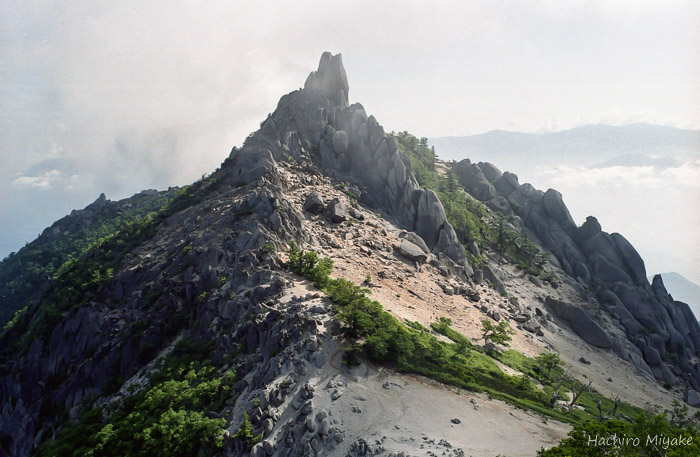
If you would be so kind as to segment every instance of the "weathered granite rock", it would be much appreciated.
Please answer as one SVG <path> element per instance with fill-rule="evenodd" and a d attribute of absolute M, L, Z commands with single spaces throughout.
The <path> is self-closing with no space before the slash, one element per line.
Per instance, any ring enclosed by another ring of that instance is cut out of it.
<path fill-rule="evenodd" d="M 421 263 L 425 263 L 428 257 L 428 255 L 424 252 L 422 248 L 411 242 L 406 239 L 401 241 L 399 250 L 400 254 L 410 260 L 415 261 Z"/>
<path fill-rule="evenodd" d="M 488 265 L 485 265 L 481 268 L 483 279 L 484 280 L 491 282 L 495 290 L 504 295 L 507 293 L 505 286 L 499 275 Z"/>
<path fill-rule="evenodd" d="M 318 70 L 310 74 L 305 83 L 304 90 L 311 91 L 323 95 L 336 104 L 343 107 L 348 105 L 348 100 L 349 86 L 346 73 L 342 62 L 342 58 L 340 54 L 334 56 L 328 52 L 323 52 L 320 62 Z"/>
<path fill-rule="evenodd" d="M 346 153 L 348 146 L 348 137 L 346 132 L 342 130 L 338 130 L 333 134 L 332 139 L 332 145 L 336 152 L 341 153 Z"/>
<path fill-rule="evenodd" d="M 447 220 L 442 204 L 433 190 L 427 189 L 422 194 L 418 203 L 415 226 L 417 234 L 423 238 L 428 246 L 435 246 L 439 238 L 439 230 Z"/>
<path fill-rule="evenodd" d="M 232 170 L 227 176 L 227 180 L 234 186 L 240 186 L 248 184 L 265 175 L 272 171 L 275 167 L 275 160 L 270 150 L 264 149 L 248 148 L 250 149 L 235 150 L 226 162 L 232 163 Z"/>
<path fill-rule="evenodd" d="M 574 305 L 548 297 L 546 303 L 553 313 L 567 322 L 573 330 L 587 342 L 595 346 L 602 348 L 607 349 L 612 347 L 612 343 L 607 333 L 597 323 L 592 320 L 584 310 Z"/>
<path fill-rule="evenodd" d="M 547 215 L 559 223 L 562 228 L 568 233 L 574 233 L 576 229 L 576 226 L 566 206 L 563 202 L 562 195 L 557 191 L 553 189 L 548 189 L 544 195 L 543 202 L 545 211 Z"/>
<path fill-rule="evenodd" d="M 321 213 L 324 209 L 325 203 L 321 195 L 317 192 L 311 192 L 307 197 L 304 204 L 304 210 L 309 212 L 313 214 L 317 214 Z"/>
<path fill-rule="evenodd" d="M 641 257 L 631 244 L 623 236 L 618 233 L 613 233 L 611 236 L 617 248 L 621 254 L 627 267 L 627 271 L 631 274 L 632 278 L 637 285 L 642 286 L 647 284 L 646 272 L 644 263 Z"/>
<path fill-rule="evenodd" d="M 421 248 L 425 252 L 423 253 L 429 254 L 430 250 L 422 238 L 413 232 L 407 232 L 400 236 Z"/>
<path fill-rule="evenodd" d="M 331 201 L 328 206 L 329 215 L 331 222 L 338 223 L 342 222 L 347 220 L 348 211 L 348 207 L 342 202 L 336 198 Z"/>
<path fill-rule="evenodd" d="M 483 172 L 479 164 L 473 164 L 466 159 L 457 164 L 456 170 L 461 170 L 457 174 L 460 182 L 468 191 L 478 199 L 482 201 L 487 201 L 497 196 L 498 195 L 497 191 Z"/>
<path fill-rule="evenodd" d="M 700 393 L 693 389 L 689 389 L 686 395 L 686 402 L 691 406 L 696 408 L 700 407 Z"/>
<path fill-rule="evenodd" d="M 653 347 L 649 346 L 644 350 L 644 357 L 648 365 L 657 365 L 661 364 L 661 358 L 659 353 L 657 349 Z"/>
<path fill-rule="evenodd" d="M 602 231 L 601 226 L 596 217 L 591 216 L 587 216 L 586 220 L 582 226 L 578 228 L 576 235 L 576 239 L 580 242 L 584 241 L 596 235 Z"/>

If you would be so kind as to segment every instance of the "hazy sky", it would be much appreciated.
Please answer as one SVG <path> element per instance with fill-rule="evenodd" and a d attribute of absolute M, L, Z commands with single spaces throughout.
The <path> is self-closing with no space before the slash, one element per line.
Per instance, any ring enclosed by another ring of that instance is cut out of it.
<path fill-rule="evenodd" d="M 0 257 L 19 248 L 56 219 L 93 201 L 103 191 L 111 199 L 123 198 L 145 188 L 160 188 L 188 183 L 214 168 L 274 109 L 280 96 L 301 86 L 323 51 L 342 52 L 350 83 L 350 101 L 359 101 L 389 130 L 408 130 L 420 136 L 464 135 L 499 129 L 536 132 L 602 122 L 617 124 L 644 121 L 689 128 L 700 128 L 700 3 L 696 1 L 502 1 L 408 2 L 298 1 L 293 2 L 49 1 L 2 1 L 0 9 Z"/>

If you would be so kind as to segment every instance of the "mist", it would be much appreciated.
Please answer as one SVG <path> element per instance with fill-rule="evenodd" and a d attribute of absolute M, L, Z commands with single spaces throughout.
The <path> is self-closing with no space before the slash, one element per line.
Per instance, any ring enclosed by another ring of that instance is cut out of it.
<path fill-rule="evenodd" d="M 350 84 L 350 102 L 359 101 L 389 130 L 407 130 L 419 136 L 466 135 L 500 128 L 527 132 L 550 131 L 590 123 L 622 123 L 643 121 L 689 128 L 700 127 L 700 94 L 697 90 L 700 8 L 696 2 L 551 2 L 436 2 L 428 8 L 421 2 L 248 2 L 151 2 L 5 1 L 0 8 L 0 161 L 0 257 L 18 249 L 57 219 L 94 201 L 102 191 L 114 201 L 144 189 L 184 185 L 215 169 L 275 107 L 280 96 L 301 86 L 323 51 L 342 52 Z M 573 187 L 563 190 L 568 203 L 586 189 Z M 678 237 L 691 239 L 692 227 L 679 227 Z M 633 230 L 624 225 L 618 230 L 625 234 Z"/>

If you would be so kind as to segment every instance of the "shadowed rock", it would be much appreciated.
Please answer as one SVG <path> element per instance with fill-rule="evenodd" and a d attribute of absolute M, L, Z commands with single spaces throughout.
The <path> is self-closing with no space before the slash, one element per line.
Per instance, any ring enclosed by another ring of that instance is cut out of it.
<path fill-rule="evenodd" d="M 593 321 L 583 309 L 568 303 L 548 297 L 546 303 L 555 315 L 566 321 L 573 330 L 587 342 L 595 346 L 605 349 L 612 348 L 612 342 L 607 334 L 597 323 Z"/>
<path fill-rule="evenodd" d="M 400 254 L 410 260 L 418 262 L 423 264 L 427 260 L 428 256 L 420 247 L 404 238 L 401 242 L 399 250 Z"/>
<path fill-rule="evenodd" d="M 304 204 L 304 210 L 309 212 L 313 214 L 318 214 L 324 210 L 325 204 L 323 199 L 321 195 L 317 192 L 311 192 L 307 197 Z"/>

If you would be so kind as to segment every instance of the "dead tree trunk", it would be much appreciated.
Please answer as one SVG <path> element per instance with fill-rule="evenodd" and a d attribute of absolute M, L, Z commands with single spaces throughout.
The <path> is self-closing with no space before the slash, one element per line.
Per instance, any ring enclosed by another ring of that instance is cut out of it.
<path fill-rule="evenodd" d="M 613 417 L 614 417 L 620 402 L 620 397 L 616 396 L 614 400 L 614 404 L 611 410 L 604 414 L 601 400 L 595 397 L 593 394 L 592 388 L 589 385 L 589 392 L 593 401 L 597 404 L 599 414 L 598 419 L 601 422 L 603 422 Z"/>
<path fill-rule="evenodd" d="M 566 377 L 562 376 L 556 382 L 558 383 L 549 402 L 550 407 L 554 406 L 557 400 L 561 398 L 559 394 L 560 389 Z"/>
<path fill-rule="evenodd" d="M 588 385 L 584 386 L 582 383 L 579 390 L 575 392 L 572 391 L 572 399 L 568 406 L 568 410 L 571 411 L 575 405 L 583 391 L 587 389 L 590 389 L 592 385 L 592 381 L 589 381 Z"/>

